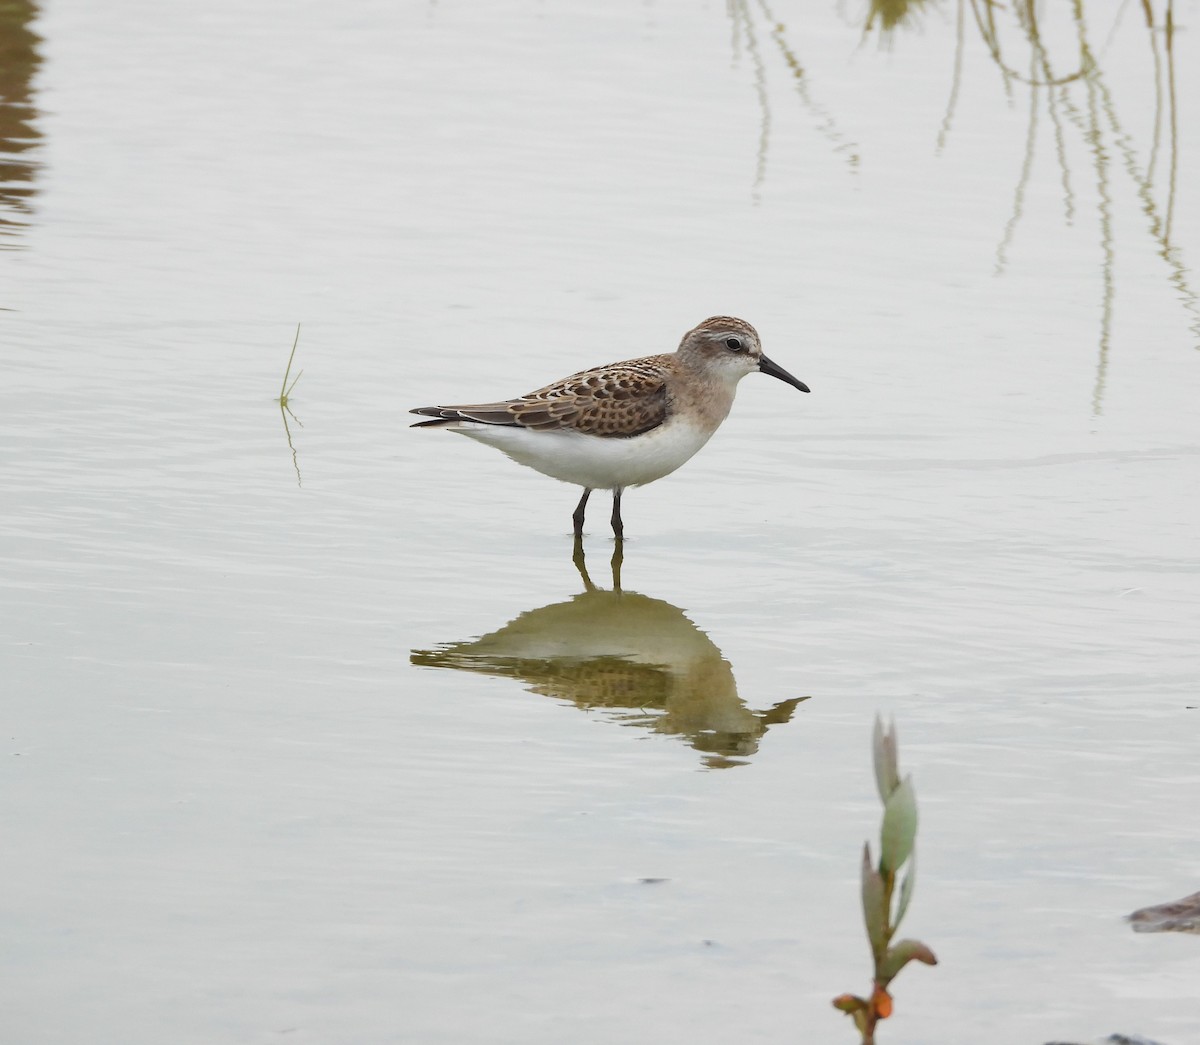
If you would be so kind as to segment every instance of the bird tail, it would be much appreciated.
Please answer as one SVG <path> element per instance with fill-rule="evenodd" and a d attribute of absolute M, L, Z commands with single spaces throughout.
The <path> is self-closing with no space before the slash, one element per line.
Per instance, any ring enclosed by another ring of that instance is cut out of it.
<path fill-rule="evenodd" d="M 495 403 L 476 406 L 446 407 L 433 406 L 410 409 L 409 413 L 431 417 L 435 420 L 415 423 L 410 427 L 447 427 L 463 422 L 496 426 L 519 427 L 518 423 L 508 411 L 509 403 Z"/>

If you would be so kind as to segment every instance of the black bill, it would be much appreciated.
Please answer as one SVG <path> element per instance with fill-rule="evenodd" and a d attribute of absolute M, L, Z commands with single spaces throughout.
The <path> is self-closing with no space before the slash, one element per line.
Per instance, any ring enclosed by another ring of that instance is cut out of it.
<path fill-rule="evenodd" d="M 759 364 L 759 371 L 781 380 L 797 388 L 803 392 L 810 392 L 809 387 L 765 356 L 761 356 Z"/>

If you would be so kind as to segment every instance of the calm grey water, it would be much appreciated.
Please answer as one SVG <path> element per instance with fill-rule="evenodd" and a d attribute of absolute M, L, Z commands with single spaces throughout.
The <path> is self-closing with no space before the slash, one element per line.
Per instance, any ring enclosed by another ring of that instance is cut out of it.
<path fill-rule="evenodd" d="M 1194 936 L 1132 934 L 1122 915 L 1197 889 L 1200 774 L 1200 305 L 1198 4 L 1151 7 L 1097 3 L 1020 23 L 1019 9 L 917 5 L 888 38 L 863 10 L 833 4 L 313 3 L 162 5 L 20 4 L 5 16 L 0 128 L 0 691 L 3 731 L 0 988 L 5 1043 L 855 1041 L 832 996 L 869 987 L 857 881 L 860 845 L 879 830 L 868 743 L 875 713 L 894 716 L 920 801 L 920 877 L 904 933 L 927 941 L 942 964 L 904 971 L 881 1040 L 894 1043 L 1087 1041 L 1120 1030 L 1178 1045 L 1200 1039 L 1200 953 Z M 569 515 L 578 494 L 455 436 L 408 430 L 408 406 L 516 395 L 588 365 L 671 349 L 684 331 L 711 313 L 742 314 L 813 395 L 750 377 L 719 436 L 679 474 L 627 496 L 618 595 L 602 507 L 589 526 L 585 579 L 572 562 Z M 274 400 L 300 322 L 290 417 Z"/>

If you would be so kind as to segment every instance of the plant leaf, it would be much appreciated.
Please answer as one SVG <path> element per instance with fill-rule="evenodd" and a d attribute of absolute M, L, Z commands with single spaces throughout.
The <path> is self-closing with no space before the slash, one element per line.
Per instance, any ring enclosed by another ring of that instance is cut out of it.
<path fill-rule="evenodd" d="M 915 840 L 918 819 L 915 792 L 910 775 L 892 792 L 885 805 L 881 835 L 881 848 L 880 871 L 894 873 L 901 867 L 911 854 Z"/>
<path fill-rule="evenodd" d="M 861 883 L 864 920 L 873 954 L 879 955 L 886 943 L 887 925 L 887 912 L 885 908 L 884 883 L 882 876 L 872 865 L 869 844 L 864 845 Z"/>
<path fill-rule="evenodd" d="M 876 715 L 873 733 L 873 761 L 877 787 L 882 802 L 886 804 L 891 795 L 899 785 L 897 741 L 894 722 L 889 730 L 885 731 L 880 717 Z"/>
<path fill-rule="evenodd" d="M 889 948 L 879 969 L 880 978 L 885 983 L 894 978 L 909 961 L 916 960 L 928 965 L 937 965 L 937 959 L 931 950 L 920 941 L 905 939 L 895 943 Z"/>
<path fill-rule="evenodd" d="M 911 853 L 908 864 L 908 868 L 902 881 L 896 913 L 892 925 L 893 931 L 898 928 L 908 908 L 914 887 L 916 871 L 915 847 Z"/>

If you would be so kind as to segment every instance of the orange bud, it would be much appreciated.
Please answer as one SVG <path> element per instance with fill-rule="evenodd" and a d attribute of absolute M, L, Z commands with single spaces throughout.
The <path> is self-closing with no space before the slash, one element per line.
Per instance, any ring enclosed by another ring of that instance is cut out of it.
<path fill-rule="evenodd" d="M 876 985 L 871 1001 L 873 1007 L 879 1018 L 884 1019 L 888 1018 L 892 1013 L 893 1007 L 892 998 L 888 992 Z"/>

